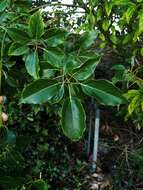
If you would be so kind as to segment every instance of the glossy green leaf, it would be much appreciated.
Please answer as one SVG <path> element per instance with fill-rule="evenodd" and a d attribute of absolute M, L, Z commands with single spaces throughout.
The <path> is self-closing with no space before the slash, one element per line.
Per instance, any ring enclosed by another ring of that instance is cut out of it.
<path fill-rule="evenodd" d="M 62 61 L 64 57 L 64 53 L 58 48 L 47 48 L 44 52 L 44 53 L 43 57 L 44 55 L 44 60 L 48 63 L 52 65 L 53 67 L 57 67 L 58 68 L 62 67 Z"/>
<path fill-rule="evenodd" d="M 63 61 L 62 59 L 62 64 L 64 68 L 65 73 L 67 73 L 73 70 L 74 69 L 75 69 L 81 66 L 81 63 L 77 58 L 75 54 L 67 54 L 66 56 L 65 54 Z"/>
<path fill-rule="evenodd" d="M 57 103 L 58 102 L 63 98 L 64 94 L 64 84 L 62 84 L 58 91 L 56 95 L 51 98 L 50 102 L 53 103 Z"/>
<path fill-rule="evenodd" d="M 83 66 L 76 70 L 74 75 L 73 76 L 75 79 L 79 80 L 83 81 L 81 80 L 85 80 L 93 74 L 97 65 L 98 65 L 100 61 L 100 57 L 99 56 L 95 59 L 92 59 L 86 62 Z"/>
<path fill-rule="evenodd" d="M 50 81 L 47 79 L 40 79 L 27 86 L 24 90 L 22 94 L 21 103 L 36 104 L 41 104 L 48 101 L 54 97 L 55 96 L 56 96 L 61 87 L 61 84 L 56 81 Z"/>
<path fill-rule="evenodd" d="M 35 181 L 32 186 L 32 190 L 48 190 L 49 189 L 49 185 L 44 181 L 42 179 L 38 179 L 40 180 Z"/>
<path fill-rule="evenodd" d="M 41 13 L 42 12 L 38 11 L 34 13 L 30 18 L 29 22 L 29 26 L 28 30 L 29 28 L 29 33 L 32 38 L 39 39 L 44 33 L 44 24 Z"/>
<path fill-rule="evenodd" d="M 74 140 L 75 141 L 80 139 L 83 134 L 85 130 L 85 113 L 81 103 L 80 100 L 74 97 L 67 98 L 64 102 L 62 110 L 62 121 L 61 119 L 62 127 L 63 131 L 66 136 L 72 140 Z"/>
<path fill-rule="evenodd" d="M 37 51 L 34 51 L 29 53 L 24 57 L 25 65 L 26 69 L 29 74 L 35 79 L 38 79 L 39 77 L 39 71 L 40 69 L 39 64 L 39 60 Z"/>
<path fill-rule="evenodd" d="M 22 55 L 28 52 L 29 50 L 28 46 L 20 44 L 20 43 L 15 42 L 15 43 L 12 44 L 9 49 L 8 54 L 10 55 L 17 56 Z"/>
<path fill-rule="evenodd" d="M 97 60 L 95 59 L 99 58 L 99 54 L 94 51 L 82 51 L 78 54 L 78 58 L 82 61 L 80 62 L 85 63 L 90 60 Z"/>
<path fill-rule="evenodd" d="M 68 34 L 67 31 L 60 29 L 55 28 L 53 29 L 49 29 L 46 34 L 47 38 L 46 43 L 47 41 L 47 45 L 51 47 L 55 47 L 63 43 L 65 39 L 65 38 L 67 35 Z"/>
<path fill-rule="evenodd" d="M 95 80 L 97 81 L 92 80 L 81 84 L 82 89 L 85 94 L 89 96 L 95 97 L 98 102 L 102 104 L 107 105 L 113 106 L 121 104 L 126 103 L 126 99 L 122 96 L 122 92 L 110 82 L 106 80 Z"/>
<path fill-rule="evenodd" d="M 21 29 L 13 28 L 8 28 L 7 31 L 8 34 L 12 39 L 13 40 L 17 42 L 28 43 L 26 42 L 30 41 L 30 38 L 26 32 Z"/>
<path fill-rule="evenodd" d="M 89 31 L 84 33 L 83 33 L 79 41 L 81 47 L 84 49 L 88 48 L 93 44 L 99 33 L 98 31 Z"/>
<path fill-rule="evenodd" d="M 125 70 L 125 66 L 121 64 L 115 64 L 117 65 L 113 65 L 112 68 L 113 69 L 117 71 L 124 71 Z"/>

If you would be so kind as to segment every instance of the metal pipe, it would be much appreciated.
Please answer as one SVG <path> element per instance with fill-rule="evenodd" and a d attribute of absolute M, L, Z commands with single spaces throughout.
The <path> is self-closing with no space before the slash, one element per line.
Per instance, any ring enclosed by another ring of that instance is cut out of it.
<path fill-rule="evenodd" d="M 97 158 L 98 148 L 99 134 L 100 119 L 100 111 L 96 105 L 95 106 L 96 111 L 95 115 L 95 119 L 94 134 L 94 139 L 93 154 L 92 167 L 92 171 L 95 172 L 97 165 Z"/>
<path fill-rule="evenodd" d="M 89 126 L 88 137 L 87 150 L 87 156 L 89 156 L 91 150 L 91 146 L 92 134 L 92 126 L 93 114 L 94 100 L 92 97 L 90 104 L 90 108 L 88 109 L 90 109 L 90 113 L 89 118 L 90 116 L 89 121 Z"/>
<path fill-rule="evenodd" d="M 92 109 L 90 109 L 90 114 L 89 118 L 90 116 L 89 121 L 89 125 L 88 136 L 87 149 L 87 156 L 89 156 L 91 150 L 90 146 L 91 148 L 91 140 L 92 126 Z"/>

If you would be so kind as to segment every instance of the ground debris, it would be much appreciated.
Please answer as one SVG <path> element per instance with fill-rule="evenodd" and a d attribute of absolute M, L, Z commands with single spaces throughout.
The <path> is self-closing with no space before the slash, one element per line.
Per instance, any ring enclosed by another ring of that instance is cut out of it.
<path fill-rule="evenodd" d="M 112 180 L 110 175 L 109 174 L 97 173 L 93 173 L 91 174 L 87 174 L 84 179 L 84 187 L 85 185 L 87 189 L 90 190 L 106 190 L 104 189 L 108 188 L 112 186 Z"/>

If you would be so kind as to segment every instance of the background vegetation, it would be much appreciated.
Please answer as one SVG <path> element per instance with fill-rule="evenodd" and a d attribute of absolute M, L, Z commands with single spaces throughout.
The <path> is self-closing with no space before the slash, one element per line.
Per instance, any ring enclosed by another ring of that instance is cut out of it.
<path fill-rule="evenodd" d="M 0 120 L 0 144 L 0 188 L 5 190 L 9 189 L 17 190 L 32 189 L 45 190 L 49 189 L 68 190 L 88 189 L 92 188 L 97 189 L 93 175 L 90 169 L 92 158 L 92 151 L 90 156 L 86 157 L 87 141 L 87 134 L 90 118 L 93 117 L 94 109 L 91 103 L 91 96 L 95 99 L 96 104 L 101 108 L 101 138 L 99 143 L 98 166 L 97 171 L 98 179 L 96 185 L 101 186 L 101 190 L 105 188 L 115 190 L 135 190 L 143 188 L 143 169 L 142 128 L 143 116 L 142 112 L 143 108 L 143 100 L 142 96 L 143 90 L 142 67 L 143 45 L 142 47 L 143 31 L 143 0 L 89 0 L 85 1 L 81 0 L 74 0 L 71 4 L 58 1 L 5 0 L 1 0 L 0 5 L 0 99 L 0 111 L 1 115 Z M 101 183 L 99 179 L 104 172 Z"/>

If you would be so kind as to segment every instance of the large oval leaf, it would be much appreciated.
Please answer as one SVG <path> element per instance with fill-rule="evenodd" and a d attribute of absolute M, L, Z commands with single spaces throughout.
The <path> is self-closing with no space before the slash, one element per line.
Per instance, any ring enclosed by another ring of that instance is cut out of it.
<path fill-rule="evenodd" d="M 81 62 L 86 63 L 87 61 L 93 59 L 91 60 L 99 58 L 100 55 L 96 52 L 94 51 L 83 51 L 81 52 L 80 53 L 78 56 L 81 61 Z"/>
<path fill-rule="evenodd" d="M 32 38 L 39 39 L 44 33 L 44 24 L 41 13 L 42 12 L 38 11 L 34 13 L 30 18 L 29 22 L 29 26 L 28 30 L 29 28 L 29 33 Z"/>
<path fill-rule="evenodd" d="M 46 37 L 47 35 L 47 39 L 46 41 L 48 46 L 53 47 L 55 47 L 63 43 L 65 39 L 65 38 L 68 34 L 68 32 L 64 30 L 56 28 L 52 28 L 52 29 L 47 30 Z"/>
<path fill-rule="evenodd" d="M 66 99 L 64 102 L 62 110 L 62 121 L 61 119 L 62 124 L 62 128 L 65 135 L 72 140 L 74 140 L 75 141 L 80 139 L 83 134 L 83 133 L 85 130 L 85 120 L 86 118 L 84 110 L 80 101 L 80 100 L 74 97 L 73 97 Z"/>
<path fill-rule="evenodd" d="M 40 69 L 39 64 L 39 60 L 38 56 L 37 51 L 31 51 L 31 52 L 26 55 L 25 55 L 24 59 L 25 63 L 25 66 L 27 71 L 34 79 L 38 79 L 39 77 L 39 71 Z"/>
<path fill-rule="evenodd" d="M 79 43 L 80 41 L 80 47 L 84 49 L 88 48 L 93 44 L 99 33 L 99 31 L 89 31 L 84 33 L 83 33 L 80 38 Z"/>
<path fill-rule="evenodd" d="M 109 105 L 113 106 L 125 103 L 126 101 L 126 99 L 122 96 L 122 92 L 110 82 L 106 80 L 98 80 L 94 81 L 92 80 L 85 83 L 82 83 L 81 86 L 84 93 L 88 95 L 96 98 L 98 102 L 103 104 L 105 105 Z"/>
<path fill-rule="evenodd" d="M 74 69 L 79 68 L 81 66 L 81 62 L 77 59 L 76 54 L 73 53 L 72 55 L 71 53 L 66 55 L 65 55 L 62 61 L 62 64 L 64 68 L 64 72 L 67 73 L 68 73 Z"/>
<path fill-rule="evenodd" d="M 8 35 L 15 41 L 17 42 L 24 43 L 25 45 L 25 43 L 30 41 L 30 38 L 26 32 L 20 29 L 14 28 L 8 28 L 7 31 Z"/>
<path fill-rule="evenodd" d="M 62 66 L 62 61 L 64 57 L 64 53 L 58 48 L 46 48 L 48 49 L 44 50 L 44 54 L 43 54 L 45 62 L 46 61 L 54 67 L 58 68 Z"/>
<path fill-rule="evenodd" d="M 31 84 L 25 88 L 22 94 L 22 96 L 21 103 L 25 103 L 32 104 L 30 103 L 36 104 L 40 104 L 50 100 L 51 99 L 55 96 L 56 96 L 59 91 L 61 87 L 60 83 L 58 83 L 55 81 L 50 81 L 46 79 L 40 79 L 36 81 Z"/>
<path fill-rule="evenodd" d="M 100 61 L 100 57 L 95 58 L 97 59 L 90 60 L 88 61 L 77 70 L 76 71 L 74 75 L 74 78 L 78 80 L 85 80 L 89 77 L 94 73 L 96 67 Z"/>
<path fill-rule="evenodd" d="M 23 45 L 19 43 L 13 43 L 10 47 L 8 53 L 10 55 L 17 56 L 22 55 L 28 52 L 29 50 L 29 48 L 25 45 Z"/>

